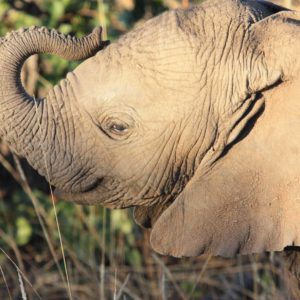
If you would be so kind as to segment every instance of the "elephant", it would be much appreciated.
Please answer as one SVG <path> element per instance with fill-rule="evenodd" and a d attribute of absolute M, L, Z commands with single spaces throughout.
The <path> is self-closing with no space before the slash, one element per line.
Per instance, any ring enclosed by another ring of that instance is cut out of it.
<path fill-rule="evenodd" d="M 300 246 L 300 166 L 299 162 L 300 144 L 300 14 L 268 2 L 249 0 L 212 0 L 187 9 L 170 10 L 138 26 L 113 43 L 102 40 L 99 27 L 85 38 L 73 38 L 45 28 L 34 27 L 13 32 L 0 39 L 0 136 L 14 152 L 23 157 L 56 188 L 56 193 L 67 200 L 82 204 L 97 204 L 112 208 L 134 207 L 134 218 L 142 227 L 151 228 L 151 245 L 158 253 L 179 257 L 206 254 L 226 256 L 272 251 L 281 251 L 290 246 Z M 21 66 L 30 55 L 42 52 L 52 53 L 71 60 L 80 59 L 85 60 L 51 90 L 45 98 L 37 99 L 27 94 L 20 80 Z"/>

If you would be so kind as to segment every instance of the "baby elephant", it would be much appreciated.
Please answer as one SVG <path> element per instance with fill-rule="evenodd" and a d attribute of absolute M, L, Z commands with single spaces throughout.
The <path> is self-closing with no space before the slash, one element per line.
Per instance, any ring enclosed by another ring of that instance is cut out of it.
<path fill-rule="evenodd" d="M 204 253 L 227 256 L 268 251 L 280 251 L 289 246 L 300 246 L 300 98 L 300 14 L 264 1 L 244 0 L 214 0 L 186 10 L 172 10 L 152 19 L 110 44 L 101 40 L 101 29 L 96 29 L 89 36 L 79 39 L 66 36 L 45 28 L 30 28 L 13 32 L 0 40 L 0 137 L 7 142 L 13 151 L 23 157 L 53 184 L 64 198 L 84 204 L 98 204 L 113 208 L 135 207 L 135 219 L 141 226 L 152 228 L 151 243 L 154 249 L 160 253 L 176 256 L 195 256 Z M 42 52 L 52 53 L 68 59 L 87 59 L 41 99 L 35 99 L 26 93 L 20 81 L 20 70 L 25 60 L 33 54 Z"/>

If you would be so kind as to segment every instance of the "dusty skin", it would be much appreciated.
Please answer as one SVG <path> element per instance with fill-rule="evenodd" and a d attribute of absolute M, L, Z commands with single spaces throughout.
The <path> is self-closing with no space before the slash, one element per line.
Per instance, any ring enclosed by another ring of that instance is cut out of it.
<path fill-rule="evenodd" d="M 0 39 L 0 135 L 16 153 L 26 158 L 30 164 L 49 180 L 66 199 L 84 204 L 98 204 L 114 208 L 135 207 L 135 220 L 144 227 L 152 227 L 151 242 L 154 249 L 161 253 L 176 256 L 193 256 L 205 253 L 228 256 L 266 251 L 280 251 L 289 246 L 300 246 L 300 165 L 299 161 L 300 145 L 300 14 L 267 2 L 250 1 L 206 1 L 203 5 L 186 10 L 169 11 L 145 23 L 110 45 L 101 40 L 101 30 L 97 29 L 90 35 L 81 39 L 72 38 L 44 28 L 32 28 L 19 30 Z M 34 100 L 22 87 L 20 79 L 21 66 L 31 54 L 48 52 L 70 59 L 87 59 L 51 90 L 46 98 Z"/>

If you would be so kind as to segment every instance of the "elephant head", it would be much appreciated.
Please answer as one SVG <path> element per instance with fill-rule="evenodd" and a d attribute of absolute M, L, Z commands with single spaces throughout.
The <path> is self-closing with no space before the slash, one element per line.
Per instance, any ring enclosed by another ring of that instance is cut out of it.
<path fill-rule="evenodd" d="M 298 14 L 267 2 L 228 0 L 221 1 L 213 0 L 191 9 L 169 11 L 141 25 L 104 49 L 98 32 L 79 40 L 63 36 L 54 31 L 36 28 L 14 32 L 0 41 L 0 135 L 16 153 L 27 158 L 30 164 L 49 180 L 66 199 L 85 204 L 99 204 L 114 208 L 136 206 L 135 219 L 145 227 L 153 227 L 152 244 L 157 251 L 178 256 L 198 255 L 204 252 L 225 255 L 270 250 L 279 250 L 288 245 L 300 243 L 299 228 L 294 219 L 299 210 L 299 199 L 293 204 L 294 212 L 289 209 L 286 214 L 289 218 L 281 218 L 277 210 L 282 206 L 291 205 L 292 200 L 283 203 L 277 188 L 268 181 L 262 180 L 266 187 L 262 193 L 260 183 L 263 167 L 257 168 L 258 162 L 265 163 L 254 155 L 257 144 L 265 137 L 266 129 L 258 130 L 252 139 L 244 134 L 252 128 L 265 128 L 252 122 L 265 114 L 265 92 L 291 81 L 299 75 L 300 64 L 298 57 L 300 32 Z M 48 96 L 42 99 L 34 99 L 26 93 L 20 82 L 20 69 L 27 57 L 38 52 L 50 52 L 71 59 L 81 59 L 92 55 L 49 92 Z M 276 230 L 281 230 L 280 239 L 272 240 L 276 235 Z"/>

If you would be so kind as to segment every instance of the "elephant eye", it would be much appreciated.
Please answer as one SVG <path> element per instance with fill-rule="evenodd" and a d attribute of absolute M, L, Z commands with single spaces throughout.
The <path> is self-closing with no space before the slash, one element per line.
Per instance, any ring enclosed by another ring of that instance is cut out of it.
<path fill-rule="evenodd" d="M 133 129 L 137 126 L 135 120 L 130 114 L 122 112 L 115 112 L 113 113 L 109 111 L 106 111 L 103 115 L 98 118 L 98 127 L 110 138 L 114 140 L 124 140 L 128 138 L 134 131 Z"/>
<path fill-rule="evenodd" d="M 117 119 L 109 119 L 111 120 L 107 120 L 102 128 L 107 135 L 111 138 L 113 139 L 120 140 L 127 138 L 130 134 L 130 126 L 125 121 Z"/>
<path fill-rule="evenodd" d="M 109 127 L 110 131 L 114 132 L 118 134 L 122 134 L 127 132 L 128 130 L 128 126 L 124 124 L 118 123 L 113 123 L 115 124 L 111 124 L 110 129 Z"/>

